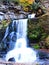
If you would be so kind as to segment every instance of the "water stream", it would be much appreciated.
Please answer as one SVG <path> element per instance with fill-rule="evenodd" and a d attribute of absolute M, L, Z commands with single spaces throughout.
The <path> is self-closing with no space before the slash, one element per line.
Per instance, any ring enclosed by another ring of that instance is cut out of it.
<path fill-rule="evenodd" d="M 13 20 L 12 26 L 14 27 L 14 22 L 16 25 L 17 29 L 16 34 L 17 37 L 15 45 L 13 49 L 8 52 L 7 53 L 5 58 L 7 62 L 10 58 L 14 58 L 15 60 L 15 62 L 23 63 L 30 62 L 35 62 L 37 58 L 36 56 L 36 52 L 32 49 L 33 48 L 27 47 L 27 20 L 29 19 L 20 19 L 20 20 Z M 8 26 L 5 33 L 6 33 L 4 37 L 5 39 L 8 34 Z M 12 37 L 14 32 L 13 31 L 10 37 Z M 15 23 L 14 21 L 15 21 L 17 22 Z"/>

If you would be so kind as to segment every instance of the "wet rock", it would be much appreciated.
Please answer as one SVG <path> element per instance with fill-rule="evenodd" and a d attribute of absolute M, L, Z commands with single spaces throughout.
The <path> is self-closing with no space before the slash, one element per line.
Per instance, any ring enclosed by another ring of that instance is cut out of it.
<path fill-rule="evenodd" d="M 39 44 L 40 48 L 45 48 L 45 41 L 40 41 Z"/>
<path fill-rule="evenodd" d="M 36 17 L 40 16 L 44 14 L 44 12 L 41 7 L 38 7 L 36 11 L 36 13 L 35 17 Z"/>
<path fill-rule="evenodd" d="M 49 59 L 49 53 L 48 53 L 44 51 L 38 51 L 39 59 L 45 59 L 43 60 L 48 59 Z"/>
<path fill-rule="evenodd" d="M 3 29 L 0 29 L 0 43 L 2 40 L 5 32 L 5 28 L 1 28 Z"/>
<path fill-rule="evenodd" d="M 11 58 L 7 61 L 15 61 L 15 59 L 13 58 Z"/>
<path fill-rule="evenodd" d="M 6 29 L 5 34 L 2 41 L 3 45 L 2 43 L 2 49 L 4 50 L 5 49 L 7 51 L 12 50 L 14 48 L 17 37 L 16 31 L 17 33 L 17 28 L 16 21 L 13 22 L 12 21 Z M 5 40 L 5 41 L 4 42 L 4 40 Z"/>
<path fill-rule="evenodd" d="M 26 18 L 26 15 L 22 14 L 18 14 L 17 17 L 17 19 L 21 19 Z"/>
<path fill-rule="evenodd" d="M 16 10 L 21 10 L 22 9 L 21 6 L 17 5 L 19 6 L 14 6 L 14 8 L 18 9 Z"/>

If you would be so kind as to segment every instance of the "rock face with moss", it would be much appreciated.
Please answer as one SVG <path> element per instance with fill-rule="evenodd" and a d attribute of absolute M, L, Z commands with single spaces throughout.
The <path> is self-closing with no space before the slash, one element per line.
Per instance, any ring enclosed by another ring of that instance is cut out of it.
<path fill-rule="evenodd" d="M 48 42 L 49 43 L 47 39 L 46 38 L 49 36 L 49 16 L 45 16 L 43 17 L 35 20 L 31 19 L 33 20 L 28 20 L 28 37 L 30 41 L 30 45 L 34 45 L 36 42 L 41 48 L 48 48 Z M 45 41 L 45 39 L 46 40 L 46 44 Z M 40 42 L 43 41 L 42 43 Z M 46 47 L 46 46 L 47 46 L 47 47 Z"/>
<path fill-rule="evenodd" d="M 7 20 L 3 20 L 2 22 L 1 20 L 0 27 L 0 51 L 3 50 L 5 50 L 6 46 L 7 45 L 2 42 L 5 34 L 6 29 L 10 22 L 10 19 L 9 21 Z M 4 39 L 4 41 L 5 41 L 5 40 Z"/>
<path fill-rule="evenodd" d="M 11 21 L 9 25 L 6 27 L 6 32 L 4 29 L 3 33 L 5 31 L 3 38 L 0 44 L 0 50 L 3 51 L 8 51 L 13 49 L 17 38 L 17 33 L 16 35 L 17 29 L 16 22 L 15 20 L 13 24 L 13 21 Z"/>

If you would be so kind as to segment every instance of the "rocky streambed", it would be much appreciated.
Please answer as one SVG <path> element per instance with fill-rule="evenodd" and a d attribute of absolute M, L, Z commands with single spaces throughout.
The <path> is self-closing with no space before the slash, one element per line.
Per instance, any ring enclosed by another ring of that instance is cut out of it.
<path fill-rule="evenodd" d="M 43 49 L 39 49 L 41 50 L 36 50 L 38 59 L 36 61 L 32 63 L 19 63 L 12 61 L 7 61 L 9 62 L 5 61 L 5 57 L 6 53 L 4 52 L 0 53 L 0 65 L 49 65 L 49 50 Z M 1 57 L 1 55 L 2 55 L 2 56 Z"/>

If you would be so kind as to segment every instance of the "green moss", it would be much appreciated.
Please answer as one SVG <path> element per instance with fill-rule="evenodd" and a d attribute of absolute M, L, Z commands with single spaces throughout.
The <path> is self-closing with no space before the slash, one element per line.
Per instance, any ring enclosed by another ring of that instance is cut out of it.
<path fill-rule="evenodd" d="M 2 23 L 2 27 L 6 27 L 5 28 L 9 25 L 8 24 L 7 22 L 9 21 L 3 20 Z"/>
<path fill-rule="evenodd" d="M 41 47 L 37 44 L 36 44 L 32 47 L 35 49 L 39 49 Z"/>

